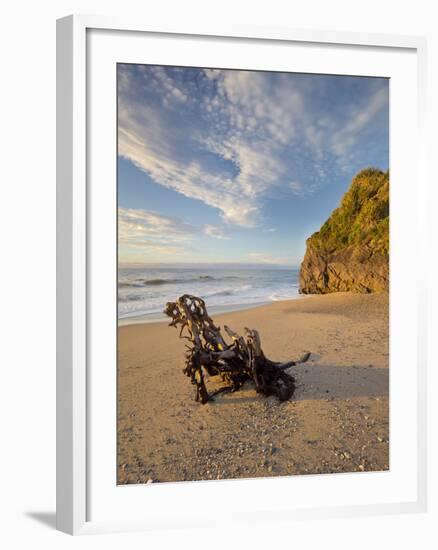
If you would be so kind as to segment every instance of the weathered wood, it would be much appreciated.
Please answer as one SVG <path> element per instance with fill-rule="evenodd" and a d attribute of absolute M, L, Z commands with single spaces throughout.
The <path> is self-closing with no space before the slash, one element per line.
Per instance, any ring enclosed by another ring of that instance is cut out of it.
<path fill-rule="evenodd" d="M 297 361 L 291 361 L 282 363 L 274 362 L 266 358 L 262 349 L 260 336 L 257 330 L 245 328 L 245 338 L 241 336 L 225 325 L 224 330 L 232 340 L 232 344 L 227 344 L 220 331 L 208 314 L 204 301 L 200 298 L 185 294 L 173 302 L 167 303 L 164 313 L 171 318 L 170 326 L 180 329 L 179 336 L 188 340 L 184 372 L 196 387 L 195 399 L 203 404 L 214 399 L 215 395 L 225 392 L 234 392 L 241 388 L 246 381 L 252 380 L 255 386 L 256 392 L 267 396 L 275 394 L 281 402 L 291 398 L 295 390 L 295 378 L 284 371 L 288 368 L 308 360 L 310 353 L 306 353 Z M 206 386 L 205 372 L 211 377 L 220 376 L 227 385 L 209 393 Z"/>

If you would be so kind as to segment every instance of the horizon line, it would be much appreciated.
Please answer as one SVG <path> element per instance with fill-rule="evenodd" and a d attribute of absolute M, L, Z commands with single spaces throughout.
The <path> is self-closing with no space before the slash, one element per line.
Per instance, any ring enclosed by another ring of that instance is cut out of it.
<path fill-rule="evenodd" d="M 300 267 L 301 262 L 292 264 L 288 264 L 264 262 L 192 262 L 141 262 L 135 261 L 131 262 L 127 261 L 118 261 L 118 266 L 121 267 L 148 266 L 204 266 L 216 267 L 223 266 L 236 266 L 259 267 L 268 267 L 291 268 Z"/>

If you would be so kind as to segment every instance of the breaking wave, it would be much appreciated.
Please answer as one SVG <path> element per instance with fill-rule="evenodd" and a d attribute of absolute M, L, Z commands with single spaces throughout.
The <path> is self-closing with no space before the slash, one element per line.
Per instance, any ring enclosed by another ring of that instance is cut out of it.
<path fill-rule="evenodd" d="M 298 297 L 298 269 L 287 269 L 212 269 L 211 273 L 194 269 L 130 268 L 119 268 L 118 313 L 120 319 L 151 315 L 161 318 L 165 303 L 174 301 L 183 294 L 196 294 L 205 300 L 209 308 L 220 308 L 224 310 L 281 300 L 292 299 Z"/>

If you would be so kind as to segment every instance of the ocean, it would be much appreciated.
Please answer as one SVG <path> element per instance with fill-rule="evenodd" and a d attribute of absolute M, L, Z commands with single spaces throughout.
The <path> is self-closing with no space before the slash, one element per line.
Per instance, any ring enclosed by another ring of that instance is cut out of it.
<path fill-rule="evenodd" d="M 299 276 L 299 268 L 271 268 L 267 267 L 231 268 L 195 268 L 191 267 L 177 268 L 160 268 L 144 266 L 140 267 L 119 267 L 118 280 L 118 312 L 119 324 L 127 324 L 168 319 L 162 312 L 167 302 L 174 301 L 183 294 L 190 294 L 202 297 L 210 314 L 249 308 L 274 301 L 293 299 L 298 298 Z"/>

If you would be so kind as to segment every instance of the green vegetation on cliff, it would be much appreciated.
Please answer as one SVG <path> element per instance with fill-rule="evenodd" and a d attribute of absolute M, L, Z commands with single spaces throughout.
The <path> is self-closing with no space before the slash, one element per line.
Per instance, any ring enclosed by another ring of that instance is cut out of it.
<path fill-rule="evenodd" d="M 389 289 L 389 173 L 368 167 L 357 174 L 353 180 L 349 189 L 343 197 L 340 205 L 318 231 L 307 240 L 306 252 L 300 270 L 300 292 L 306 294 L 352 291 L 357 292 L 375 292 Z"/>
<path fill-rule="evenodd" d="M 343 197 L 341 204 L 324 224 L 319 231 L 315 233 L 308 239 L 307 244 L 324 253 L 328 253 L 346 248 L 352 245 L 366 245 L 373 249 L 374 253 L 380 253 L 385 255 L 389 254 L 389 172 L 385 172 L 372 168 L 367 168 L 358 173 L 353 180 L 350 188 Z"/>

